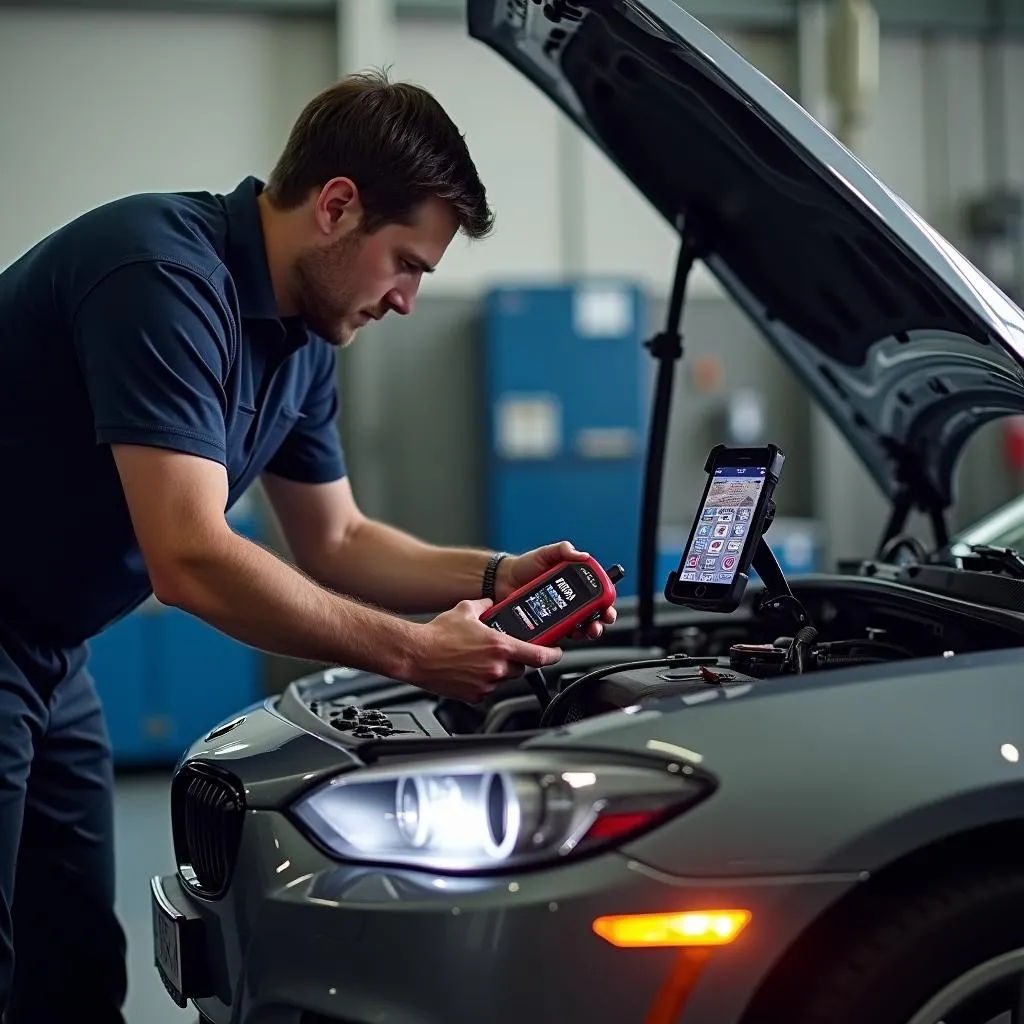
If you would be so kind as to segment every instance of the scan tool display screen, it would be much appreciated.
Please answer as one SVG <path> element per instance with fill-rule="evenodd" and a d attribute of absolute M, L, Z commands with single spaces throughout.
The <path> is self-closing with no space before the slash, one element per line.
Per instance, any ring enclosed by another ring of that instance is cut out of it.
<path fill-rule="evenodd" d="M 592 571 L 585 565 L 574 565 L 568 567 L 556 576 L 550 577 L 535 589 L 524 593 L 520 598 L 501 610 L 491 625 L 516 637 L 527 639 L 547 631 L 585 603 L 594 599 L 602 592 L 601 584 Z"/>
<path fill-rule="evenodd" d="M 700 511 L 689 549 L 685 552 L 679 578 L 686 582 L 729 584 L 734 580 L 749 540 L 749 531 L 765 481 L 766 467 L 748 466 L 744 467 L 716 467 L 704 504 Z"/>

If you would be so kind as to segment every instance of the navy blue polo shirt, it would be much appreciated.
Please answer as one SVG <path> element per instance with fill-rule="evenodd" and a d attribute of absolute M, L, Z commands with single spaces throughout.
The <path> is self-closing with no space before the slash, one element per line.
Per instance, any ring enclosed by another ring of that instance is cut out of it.
<path fill-rule="evenodd" d="M 229 508 L 263 470 L 311 484 L 342 478 L 346 468 L 336 423 L 335 349 L 296 320 L 282 319 L 276 311 L 257 203 L 261 182 L 249 177 L 227 196 L 208 193 L 145 194 L 124 198 L 90 211 L 51 234 L 0 274 L 0 622 L 44 644 L 68 646 L 80 643 L 145 600 L 153 592 L 134 535 L 110 444 L 137 443 L 186 452 L 225 464 L 230 482 Z"/>

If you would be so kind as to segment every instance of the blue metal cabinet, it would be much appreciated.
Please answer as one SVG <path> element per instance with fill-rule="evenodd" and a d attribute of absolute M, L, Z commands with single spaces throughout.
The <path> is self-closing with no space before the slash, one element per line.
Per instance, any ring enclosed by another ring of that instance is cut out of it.
<path fill-rule="evenodd" d="M 649 383 L 644 350 L 646 303 L 640 288 L 622 282 L 586 281 L 567 286 L 501 286 L 490 291 L 485 300 L 483 388 L 487 420 L 486 507 L 487 543 L 516 553 L 565 537 L 604 563 L 621 562 L 628 570 L 619 592 L 634 593 L 635 571 Z"/>
<path fill-rule="evenodd" d="M 90 642 L 90 669 L 104 705 L 115 761 L 119 766 L 173 763 L 185 748 L 219 722 L 260 697 L 261 658 L 259 653 L 221 634 L 199 620 L 179 610 L 149 602 Z"/>
<path fill-rule="evenodd" d="M 224 719 L 253 703 L 260 695 L 261 654 L 222 634 L 195 618 L 173 609 L 164 618 L 160 639 L 159 703 L 166 717 L 166 729 L 160 740 L 162 748 L 176 757 L 181 751 Z"/>
<path fill-rule="evenodd" d="M 150 659 L 153 633 L 157 625 L 153 617 L 139 610 L 114 625 L 90 642 L 91 653 L 89 667 L 102 700 L 116 760 L 123 762 L 144 761 L 151 743 L 152 718 L 156 711 L 152 698 L 152 676 L 156 667 Z"/>

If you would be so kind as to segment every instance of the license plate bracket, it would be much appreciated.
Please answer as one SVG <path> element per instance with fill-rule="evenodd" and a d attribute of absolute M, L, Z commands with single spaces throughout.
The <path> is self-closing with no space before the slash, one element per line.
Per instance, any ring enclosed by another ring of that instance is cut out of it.
<path fill-rule="evenodd" d="M 192 916 L 178 909 L 167 893 L 167 880 L 155 875 L 150 882 L 154 953 L 154 963 L 163 984 L 172 1000 L 181 1008 L 187 1008 L 189 1000 L 209 997 L 211 993 L 205 954 L 203 922 L 198 916 Z"/>

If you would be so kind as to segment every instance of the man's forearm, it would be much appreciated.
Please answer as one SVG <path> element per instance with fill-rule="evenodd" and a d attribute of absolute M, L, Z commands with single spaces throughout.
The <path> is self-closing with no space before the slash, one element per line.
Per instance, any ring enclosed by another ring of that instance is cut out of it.
<path fill-rule="evenodd" d="M 405 679 L 414 664 L 417 626 L 382 611 L 339 596 L 317 585 L 268 551 L 226 530 L 223 537 L 189 558 L 157 589 L 157 598 L 193 614 L 240 641 L 266 651 L 297 658 L 349 666 Z"/>
<path fill-rule="evenodd" d="M 428 544 L 398 529 L 371 519 L 366 519 L 346 537 L 345 543 L 325 558 L 324 564 L 316 568 L 316 575 L 324 584 L 344 593 L 357 594 L 360 598 L 401 614 L 437 613 L 452 607 L 460 600 L 480 598 L 484 571 L 492 552 L 470 548 L 442 547 Z"/>

